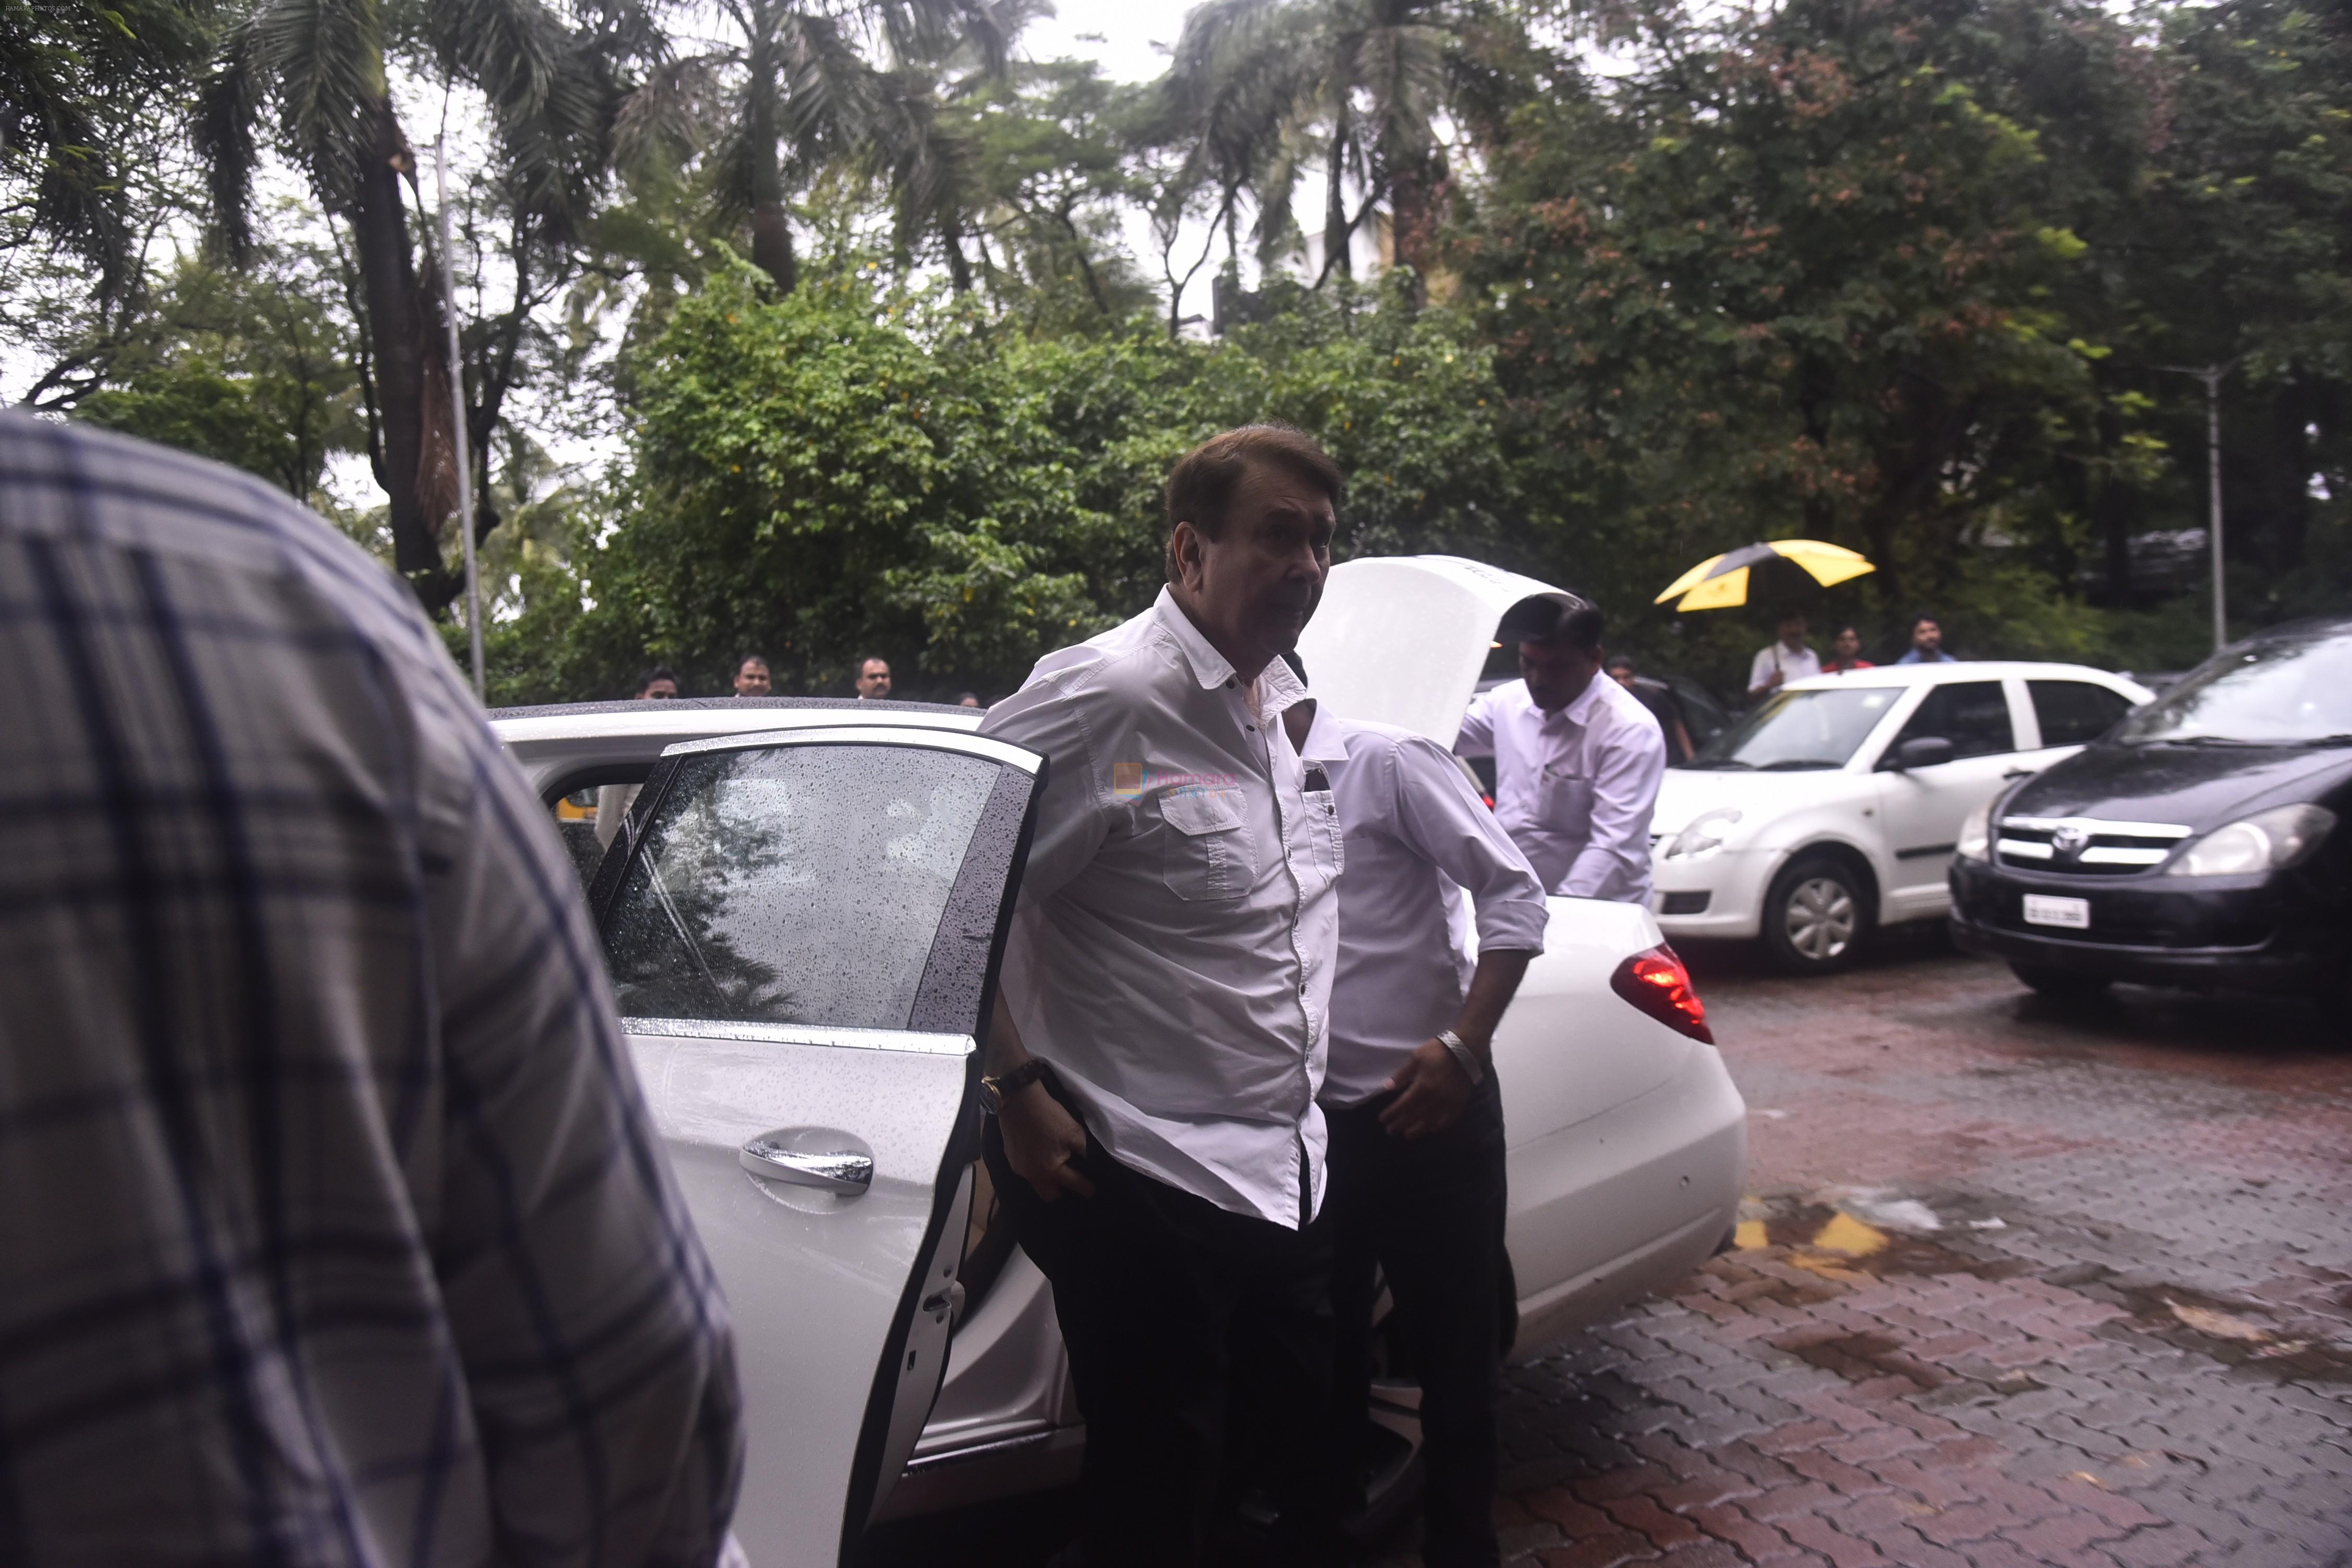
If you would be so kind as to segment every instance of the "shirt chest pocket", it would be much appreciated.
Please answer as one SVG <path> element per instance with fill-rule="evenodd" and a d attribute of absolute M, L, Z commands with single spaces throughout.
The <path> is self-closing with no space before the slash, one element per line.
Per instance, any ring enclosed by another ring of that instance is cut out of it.
<path fill-rule="evenodd" d="M 1162 795 L 1159 806 L 1168 830 L 1163 836 L 1163 877 L 1171 893 L 1188 901 L 1235 900 L 1244 895 L 1255 879 L 1255 854 L 1245 822 L 1244 795 L 1240 790 L 1192 790 Z"/>
<path fill-rule="evenodd" d="M 1563 776 L 1548 768 L 1543 771 L 1539 786 L 1540 816 L 1545 826 L 1573 836 L 1589 832 L 1595 798 L 1595 783 L 1590 778 Z"/>

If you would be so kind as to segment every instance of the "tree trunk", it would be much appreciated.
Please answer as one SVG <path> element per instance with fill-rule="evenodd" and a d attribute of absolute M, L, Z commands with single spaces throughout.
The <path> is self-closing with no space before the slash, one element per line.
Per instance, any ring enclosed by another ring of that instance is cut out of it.
<path fill-rule="evenodd" d="M 1343 95 L 1335 108 L 1327 178 L 1327 205 L 1324 235 L 1325 255 L 1322 275 L 1327 276 L 1336 270 L 1342 279 L 1352 279 L 1352 269 L 1344 185 L 1345 155 L 1349 133 L 1349 106 Z"/>
<path fill-rule="evenodd" d="M 784 186 L 778 146 L 779 63 L 774 53 L 772 29 L 763 26 L 754 32 L 749 61 L 748 130 L 752 159 L 751 260 L 772 279 L 780 293 L 790 294 L 797 285 L 797 263 L 784 199 Z"/>
<path fill-rule="evenodd" d="M 1417 307 L 1427 302 L 1427 280 L 1435 250 L 1437 179 L 1426 160 L 1407 156 L 1393 168 L 1389 180 L 1391 247 L 1396 263 L 1413 270 L 1412 302 Z"/>
<path fill-rule="evenodd" d="M 368 147 L 354 186 L 351 217 L 366 310 L 382 432 L 383 463 L 379 478 L 387 493 L 395 565 L 430 611 L 446 604 L 437 519 L 428 515 L 419 492 L 424 440 L 425 383 L 424 304 L 411 249 L 401 184 L 413 159 L 388 95 L 371 105 Z"/>

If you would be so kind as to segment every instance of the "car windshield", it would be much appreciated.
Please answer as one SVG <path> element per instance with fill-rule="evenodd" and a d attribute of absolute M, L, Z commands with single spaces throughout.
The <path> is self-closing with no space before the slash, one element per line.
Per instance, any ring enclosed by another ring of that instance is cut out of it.
<path fill-rule="evenodd" d="M 1903 688 L 1854 686 L 1777 692 L 1714 739 L 1684 766 L 1696 769 L 1793 770 L 1843 767 L 1900 697 Z"/>
<path fill-rule="evenodd" d="M 2291 745 L 2352 740 L 2352 637 L 2338 633 L 2271 640 L 2216 656 L 2148 705 L 2128 717 L 2116 735 L 2124 743 Z"/>

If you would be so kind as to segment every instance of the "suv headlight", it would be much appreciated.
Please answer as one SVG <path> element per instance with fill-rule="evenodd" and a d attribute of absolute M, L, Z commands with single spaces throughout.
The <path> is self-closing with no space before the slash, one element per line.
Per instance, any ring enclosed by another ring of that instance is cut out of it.
<path fill-rule="evenodd" d="M 1983 861 L 1990 858 L 1990 821 L 1991 803 L 1988 802 L 1973 810 L 1964 820 L 1958 830 L 1955 852 L 1959 858 Z"/>
<path fill-rule="evenodd" d="M 2336 814 L 2316 805 L 2298 804 L 2273 808 L 2218 828 L 2193 841 L 2168 869 L 2166 875 L 2186 877 L 2247 875 L 2284 869 L 2298 865 L 2314 854 L 2336 823 Z"/>
<path fill-rule="evenodd" d="M 1742 812 L 1737 808 L 1718 808 L 1702 814 L 1689 824 L 1667 844 L 1664 854 L 1666 858 L 1698 858 L 1720 849 L 1734 826 L 1742 819 Z"/>

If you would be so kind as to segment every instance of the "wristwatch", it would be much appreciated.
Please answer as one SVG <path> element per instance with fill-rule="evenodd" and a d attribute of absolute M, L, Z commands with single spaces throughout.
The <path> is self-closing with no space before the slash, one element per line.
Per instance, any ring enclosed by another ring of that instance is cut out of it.
<path fill-rule="evenodd" d="M 1041 1058 L 1032 1058 L 1001 1076 L 982 1078 L 979 1091 L 980 1102 L 985 1113 L 992 1117 L 1000 1114 L 1006 1100 L 1024 1089 L 1041 1079 L 1046 1070 L 1046 1063 Z"/>
<path fill-rule="evenodd" d="M 1481 1083 L 1486 1076 L 1484 1069 L 1475 1056 L 1457 1034 L 1450 1029 L 1440 1030 L 1435 1037 L 1445 1048 L 1462 1068 L 1474 1087 Z"/>

